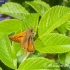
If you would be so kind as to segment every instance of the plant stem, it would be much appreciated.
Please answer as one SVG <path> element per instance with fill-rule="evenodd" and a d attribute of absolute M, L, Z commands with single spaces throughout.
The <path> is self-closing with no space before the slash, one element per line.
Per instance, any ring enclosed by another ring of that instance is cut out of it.
<path fill-rule="evenodd" d="M 22 62 L 27 59 L 27 58 L 30 53 L 29 51 L 26 56 L 25 54 L 24 60 L 23 58 Z"/>

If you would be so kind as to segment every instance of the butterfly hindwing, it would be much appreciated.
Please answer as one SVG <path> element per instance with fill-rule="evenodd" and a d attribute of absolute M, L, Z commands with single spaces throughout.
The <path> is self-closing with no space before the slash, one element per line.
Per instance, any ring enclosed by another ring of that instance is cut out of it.
<path fill-rule="evenodd" d="M 33 52 L 34 50 L 34 46 L 32 37 L 29 37 L 28 41 L 28 45 L 27 49 L 29 52 Z"/>

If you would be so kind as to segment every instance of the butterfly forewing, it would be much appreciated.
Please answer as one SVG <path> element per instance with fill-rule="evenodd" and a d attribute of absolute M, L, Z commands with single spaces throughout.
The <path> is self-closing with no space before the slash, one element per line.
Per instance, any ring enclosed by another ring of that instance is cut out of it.
<path fill-rule="evenodd" d="M 10 36 L 9 39 L 16 42 L 21 43 L 25 37 L 25 32 L 26 31 L 22 32 L 13 36 Z"/>

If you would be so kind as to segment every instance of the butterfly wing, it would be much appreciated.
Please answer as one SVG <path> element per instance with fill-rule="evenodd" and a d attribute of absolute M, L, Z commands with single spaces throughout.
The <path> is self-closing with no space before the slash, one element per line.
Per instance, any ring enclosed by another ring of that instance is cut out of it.
<path fill-rule="evenodd" d="M 10 36 L 9 39 L 16 42 L 21 43 L 22 48 L 26 49 L 25 50 L 25 54 L 26 56 L 28 52 L 34 52 L 34 48 L 33 39 L 32 35 L 33 36 L 32 30 L 28 29 L 30 30 L 26 30 L 20 33 L 13 36 Z"/>
<path fill-rule="evenodd" d="M 28 38 L 30 39 L 25 39 L 27 40 L 22 43 L 22 48 L 26 49 L 25 50 L 25 56 L 30 52 L 34 52 L 34 46 L 32 38 Z"/>
<path fill-rule="evenodd" d="M 9 39 L 16 42 L 21 43 L 25 37 L 25 31 L 22 32 L 13 36 L 10 36 Z"/>
<path fill-rule="evenodd" d="M 29 52 L 34 52 L 34 45 L 32 37 L 29 37 L 28 41 L 28 45 L 27 50 Z"/>

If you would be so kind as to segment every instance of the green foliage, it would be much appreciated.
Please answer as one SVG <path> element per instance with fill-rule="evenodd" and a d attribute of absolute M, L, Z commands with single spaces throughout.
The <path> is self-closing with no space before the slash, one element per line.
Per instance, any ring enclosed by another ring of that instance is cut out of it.
<path fill-rule="evenodd" d="M 15 32 L 16 30 L 16 33 L 19 29 L 21 32 L 23 22 L 19 20 L 15 19 L 9 19 L 7 20 L 1 21 L 0 24 L 0 33 L 5 33 L 10 34 L 8 33 Z M 20 26 L 17 26 L 18 25 Z"/>
<path fill-rule="evenodd" d="M 70 30 L 70 21 L 67 21 L 66 25 L 65 26 L 66 29 L 69 30 Z"/>
<path fill-rule="evenodd" d="M 68 31 L 68 27 L 67 26 L 70 26 L 67 24 L 67 22 L 64 23 L 64 24 L 61 25 L 60 27 L 57 28 L 60 33 L 62 33 L 62 34 L 66 34 L 66 32 Z M 66 26 L 66 25 L 68 25 Z"/>
<path fill-rule="evenodd" d="M 37 29 L 39 17 L 39 14 L 35 13 L 33 13 L 25 16 L 25 20 L 23 20 L 24 25 L 23 23 L 22 28 L 23 29 L 33 28 L 35 32 Z"/>
<path fill-rule="evenodd" d="M 47 34 L 46 33 L 40 37 L 38 37 L 40 38 L 35 41 L 35 46 L 37 50 L 43 53 L 64 53 L 70 51 L 70 44 L 69 46 L 70 42 L 70 38 L 66 36 L 56 33 L 53 33 Z M 40 44 L 39 45 L 39 43 L 40 43 Z"/>
<path fill-rule="evenodd" d="M 57 70 L 55 69 L 59 70 L 59 68 L 58 64 L 53 61 L 50 60 L 42 57 L 37 57 L 35 58 L 29 58 L 25 60 L 25 61 L 21 63 L 18 69 L 19 70 L 24 70 L 22 69 L 27 70 L 37 70 L 44 69 L 42 70 L 46 69 L 51 70 L 49 69 L 53 70 Z"/>
<path fill-rule="evenodd" d="M 5 14 L 16 18 L 22 20 L 23 20 L 25 15 L 30 13 L 23 7 L 19 4 L 17 3 L 8 2 L 8 3 L 3 4 L 1 8 L 0 6 L 0 12 L 1 14 Z"/>
<path fill-rule="evenodd" d="M 47 10 L 51 7 L 46 3 L 42 1 L 38 0 L 39 1 L 30 1 L 32 2 L 28 1 L 30 2 L 26 1 L 25 3 L 31 6 L 32 7 L 34 7 L 32 8 L 36 10 L 36 12 L 37 12 L 41 15 L 43 15 L 46 11 Z"/>
<path fill-rule="evenodd" d="M 70 52 L 67 53 L 59 54 L 59 60 L 64 66 L 69 67 L 70 67 Z"/>
<path fill-rule="evenodd" d="M 17 69 L 17 56 L 19 57 L 24 54 L 24 51 L 21 49 L 20 44 L 15 43 L 11 43 L 8 37 L 9 35 L 16 34 L 27 29 L 32 28 L 33 28 L 35 33 L 36 33 L 36 35 L 34 39 L 34 42 L 35 50 L 37 50 L 39 54 L 41 53 L 45 54 L 45 53 L 49 54 L 48 53 L 52 54 L 55 53 L 55 54 L 57 53 L 59 57 L 58 58 L 59 62 L 56 62 L 56 61 L 54 57 L 55 62 L 46 58 L 43 58 L 45 57 L 44 54 L 42 58 L 40 55 L 40 57 L 36 56 L 36 53 L 36 52 L 32 54 L 35 55 L 35 57 L 31 58 L 31 56 L 29 57 L 25 60 L 19 64 L 18 70 L 43 70 L 45 69 L 50 70 L 51 67 L 51 70 L 60 70 L 58 63 L 60 63 L 64 65 L 68 65 L 68 67 L 70 63 L 69 59 L 70 61 L 70 38 L 67 36 L 70 36 L 70 34 L 66 32 L 70 32 L 67 30 L 70 30 L 70 9 L 68 7 L 62 6 L 57 6 L 51 7 L 47 4 L 44 2 L 40 0 L 41 1 L 35 0 L 37 1 L 30 1 L 32 2 L 26 1 L 25 3 L 29 5 L 36 11 L 38 12 L 36 13 L 30 13 L 23 7 L 19 4 L 11 2 L 6 3 L 1 6 L 3 7 L 0 7 L 0 14 L 3 14 L 8 15 L 15 18 L 12 19 L 4 20 L 0 22 L 0 60 L 7 66 L 13 69 Z M 51 66 L 53 65 L 54 67 Z"/>
<path fill-rule="evenodd" d="M 42 17 L 39 23 L 39 31 L 38 29 L 39 36 L 40 36 L 45 33 L 47 33 L 47 34 L 51 32 L 56 28 L 63 24 L 65 22 L 70 18 L 70 9 L 66 7 L 62 6 L 56 6 L 54 7 L 53 7 L 47 11 L 46 12 Z"/>
<path fill-rule="evenodd" d="M 2 70 L 1 66 L 0 69 L 1 70 Z"/>
<path fill-rule="evenodd" d="M 0 58 L 2 61 L 3 62 L 8 66 L 11 68 L 16 69 L 17 67 L 17 59 L 13 51 L 11 50 L 13 50 L 11 44 L 10 46 L 10 42 L 7 36 L 5 34 L 0 40 Z"/>

